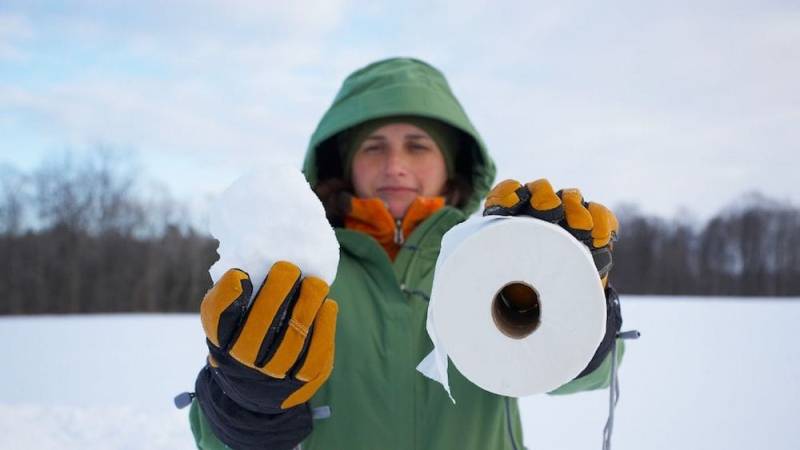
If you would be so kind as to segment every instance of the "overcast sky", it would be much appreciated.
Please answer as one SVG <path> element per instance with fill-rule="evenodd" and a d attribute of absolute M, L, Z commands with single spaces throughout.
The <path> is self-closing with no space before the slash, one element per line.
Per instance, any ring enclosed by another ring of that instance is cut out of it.
<path fill-rule="evenodd" d="M 450 4 L 421 2 L 390 3 L 335 1 L 230 1 L 110 2 L 104 1 L 40 2 L 4 0 L 0 7 L 0 163 L 26 170 L 66 149 L 82 150 L 100 143 L 133 152 L 148 175 L 165 183 L 176 196 L 201 206 L 253 163 L 280 158 L 299 165 L 310 135 L 346 75 L 369 62 L 393 56 L 416 56 L 440 68 L 486 141 L 499 167 L 499 176 L 529 180 L 547 176 L 557 187 L 580 186 L 587 198 L 613 206 L 625 202 L 638 203 L 644 211 L 669 216 L 687 210 L 702 219 L 728 205 L 744 192 L 755 190 L 800 204 L 800 3 L 755 1 L 588 2 L 533 2 L 461 1 Z"/>

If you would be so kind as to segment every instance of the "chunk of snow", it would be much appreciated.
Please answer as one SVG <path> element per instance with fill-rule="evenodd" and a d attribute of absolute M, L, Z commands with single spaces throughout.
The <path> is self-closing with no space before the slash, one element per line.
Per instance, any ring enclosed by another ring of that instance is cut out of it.
<path fill-rule="evenodd" d="M 272 264 L 280 260 L 289 261 L 299 266 L 305 276 L 316 276 L 331 284 L 335 278 L 339 256 L 339 247 L 334 233 L 325 216 L 324 208 L 299 170 L 288 165 L 271 165 L 253 169 L 234 182 L 215 202 L 211 208 L 210 225 L 211 234 L 220 242 L 218 250 L 219 259 L 209 270 L 212 280 L 217 281 L 228 269 L 237 268 L 249 273 L 255 291 L 264 280 Z"/>

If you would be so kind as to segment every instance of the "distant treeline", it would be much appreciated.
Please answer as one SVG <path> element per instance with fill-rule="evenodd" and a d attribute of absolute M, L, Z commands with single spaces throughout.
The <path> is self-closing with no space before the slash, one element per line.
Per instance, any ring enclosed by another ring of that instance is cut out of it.
<path fill-rule="evenodd" d="M 0 169 L 0 314 L 197 311 L 200 300 L 211 283 L 207 270 L 216 258 L 216 241 L 198 233 L 190 226 L 184 209 L 169 198 L 164 188 L 144 184 L 140 172 L 124 154 L 107 150 L 99 150 L 81 158 L 65 155 L 48 161 L 30 173 L 20 173 L 9 168 Z"/>
<path fill-rule="evenodd" d="M 800 209 L 756 194 L 745 196 L 741 205 L 718 214 L 701 227 L 676 220 L 670 221 L 632 212 L 620 214 L 620 238 L 614 250 L 615 265 L 610 278 L 620 292 L 635 294 L 768 296 L 800 296 Z"/>
<path fill-rule="evenodd" d="M 211 283 L 207 270 L 216 258 L 217 241 L 194 230 L 183 208 L 168 197 L 165 190 L 145 185 L 139 172 L 125 156 L 105 149 L 77 159 L 66 154 L 26 173 L 0 166 L 0 314 L 23 314 L 109 312 L 197 312 L 201 298 Z M 620 210 L 620 238 L 615 247 L 612 281 L 621 292 L 632 294 L 739 295 L 800 295 L 800 209 L 760 197 L 751 200 L 710 220 L 703 226 L 646 216 L 628 207 Z"/>

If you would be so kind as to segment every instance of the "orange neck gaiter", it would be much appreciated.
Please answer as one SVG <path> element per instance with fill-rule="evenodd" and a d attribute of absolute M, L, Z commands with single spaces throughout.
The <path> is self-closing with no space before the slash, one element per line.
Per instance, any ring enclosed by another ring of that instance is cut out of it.
<path fill-rule="evenodd" d="M 350 211 L 345 218 L 345 228 L 363 232 L 375 238 L 385 250 L 393 262 L 404 241 L 418 225 L 432 214 L 444 206 L 445 202 L 444 197 L 417 197 L 409 207 L 403 219 L 394 219 L 383 201 L 378 198 L 363 198 L 351 197 Z"/>

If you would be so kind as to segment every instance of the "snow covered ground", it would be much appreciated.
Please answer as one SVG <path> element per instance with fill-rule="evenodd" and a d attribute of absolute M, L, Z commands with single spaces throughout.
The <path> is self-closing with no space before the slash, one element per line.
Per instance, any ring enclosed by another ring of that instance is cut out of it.
<path fill-rule="evenodd" d="M 626 327 L 642 330 L 642 339 L 629 344 L 627 356 L 620 372 L 622 393 L 617 412 L 613 449 L 621 450 L 761 449 L 787 450 L 800 448 L 800 427 L 796 426 L 800 409 L 800 344 L 797 327 L 800 322 L 800 299 L 734 299 L 643 297 L 627 296 L 622 299 Z M 196 315 L 119 315 L 22 318 L 0 318 L 0 359 L 3 367 L 0 383 L 0 449 L 30 450 L 67 449 L 193 449 L 185 411 L 174 410 L 171 399 L 176 393 L 192 389 L 193 380 L 205 355 L 202 332 Z M 531 449 L 599 449 L 607 405 L 607 391 L 561 397 L 537 396 L 521 400 L 527 447 Z"/>

